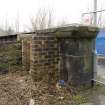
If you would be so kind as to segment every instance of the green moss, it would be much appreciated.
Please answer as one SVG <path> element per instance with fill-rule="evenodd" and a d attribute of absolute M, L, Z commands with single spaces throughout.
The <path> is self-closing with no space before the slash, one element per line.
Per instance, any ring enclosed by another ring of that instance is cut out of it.
<path fill-rule="evenodd" d="M 103 86 L 99 84 L 96 84 L 93 88 L 93 90 L 97 91 L 98 90 Z"/>
<path fill-rule="evenodd" d="M 79 105 L 80 105 L 87 102 L 88 101 L 87 98 L 80 95 L 75 95 L 77 96 L 73 96 L 73 101 L 77 102 L 75 103 Z"/>

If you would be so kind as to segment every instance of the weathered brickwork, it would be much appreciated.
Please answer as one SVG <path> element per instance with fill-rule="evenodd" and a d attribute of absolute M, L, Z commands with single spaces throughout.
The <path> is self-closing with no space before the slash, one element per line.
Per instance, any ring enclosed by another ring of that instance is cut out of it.
<path fill-rule="evenodd" d="M 61 79 L 65 80 L 66 81 L 70 84 L 75 85 L 87 84 L 92 81 L 91 80 L 93 77 L 93 69 L 92 62 L 93 64 L 92 57 L 93 59 L 92 46 L 92 39 L 87 39 L 83 38 L 82 40 L 80 39 L 68 39 L 64 40 L 64 39 L 60 41 L 61 43 L 61 53 L 62 57 L 61 62 Z"/>
<path fill-rule="evenodd" d="M 19 66 L 20 68 L 22 63 L 21 60 L 22 62 L 21 49 L 21 42 L 11 42 L 9 43 L 1 43 L 0 46 L 0 71 L 1 75 L 3 72 L 14 71 L 19 69 Z"/>
<path fill-rule="evenodd" d="M 34 36 L 32 40 L 32 46 L 31 44 L 32 48 L 31 63 L 31 73 L 33 76 L 34 80 L 38 81 L 43 80 L 47 82 L 48 82 L 52 83 L 53 80 L 54 83 L 57 79 L 58 81 L 58 66 L 59 54 L 58 43 L 57 39 L 53 36 L 53 33 L 52 35 L 46 34 L 41 34 L 43 35 L 38 34 Z"/>
<path fill-rule="evenodd" d="M 32 34 L 26 34 L 22 33 L 24 34 L 20 34 L 18 35 L 20 42 L 21 40 L 22 46 L 22 50 L 21 48 L 22 52 L 22 69 L 26 71 L 29 71 L 30 69 L 30 59 L 31 53 L 30 55 L 31 47 Z"/>
<path fill-rule="evenodd" d="M 78 86 L 82 84 L 91 84 L 91 80 L 93 79 L 93 51 L 92 53 L 93 47 L 93 39 L 96 37 L 98 30 L 96 27 L 82 26 L 70 26 L 68 27 L 63 27 L 50 29 L 37 31 L 36 34 L 33 35 L 31 47 L 32 48 L 31 53 L 31 65 L 30 72 L 32 76 L 35 81 L 39 81 L 43 80 L 49 83 L 55 83 L 60 80 L 59 79 L 63 80 L 68 83 L 74 85 L 78 85 Z"/>
<path fill-rule="evenodd" d="M 30 42 L 31 44 L 30 40 L 22 40 L 22 66 L 23 70 L 29 71 L 30 69 Z"/>

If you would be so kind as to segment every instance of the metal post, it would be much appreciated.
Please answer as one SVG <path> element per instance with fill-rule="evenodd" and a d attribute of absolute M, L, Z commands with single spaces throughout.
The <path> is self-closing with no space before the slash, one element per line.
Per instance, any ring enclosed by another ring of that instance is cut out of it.
<path fill-rule="evenodd" d="M 93 45 L 93 79 L 96 78 L 97 66 L 97 58 L 95 50 L 95 40 L 94 38 Z M 97 23 L 97 0 L 94 0 L 94 23 L 93 23 L 96 27 Z M 94 85 L 94 80 L 92 80 L 92 83 L 91 81 L 92 84 L 92 88 Z"/>
<path fill-rule="evenodd" d="M 97 0 L 94 0 L 94 25 L 97 25 Z"/>

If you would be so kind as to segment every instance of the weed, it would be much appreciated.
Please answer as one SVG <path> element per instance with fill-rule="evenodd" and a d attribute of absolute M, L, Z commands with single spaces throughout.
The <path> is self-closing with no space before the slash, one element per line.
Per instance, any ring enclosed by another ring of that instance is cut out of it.
<path fill-rule="evenodd" d="M 87 102 L 87 98 L 80 95 L 75 95 L 77 96 L 73 96 L 73 101 L 77 102 L 75 103 L 79 105 L 80 105 Z"/>

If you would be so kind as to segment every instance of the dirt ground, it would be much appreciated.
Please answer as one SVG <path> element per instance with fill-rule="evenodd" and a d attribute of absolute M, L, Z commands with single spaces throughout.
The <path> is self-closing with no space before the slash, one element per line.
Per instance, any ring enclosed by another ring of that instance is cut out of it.
<path fill-rule="evenodd" d="M 46 83 L 40 82 L 33 83 L 29 75 L 27 74 L 21 73 L 23 74 L 19 73 L 10 73 L 5 75 L 0 75 L 0 105 L 75 105 L 75 104 L 71 99 L 71 94 L 74 94 L 72 90 L 68 88 L 70 92 L 68 94 L 68 90 L 65 88 L 59 90 L 58 88 L 59 88 L 58 86 L 56 90 L 55 87 L 51 86 L 49 87 Z M 34 100 L 34 102 L 30 102 L 33 100 Z"/>
<path fill-rule="evenodd" d="M 28 74 L 14 73 L 10 73 L 5 75 L 0 75 L 0 105 L 105 105 L 105 87 L 103 86 L 96 86 L 92 89 L 88 89 L 84 91 L 78 92 L 72 88 L 66 87 L 68 86 L 61 88 L 57 86 L 53 87 L 49 87 L 46 83 L 40 82 L 33 83 L 29 75 Z"/>
<path fill-rule="evenodd" d="M 26 77 L 20 75 L 15 73 L 16 74 L 9 73 L 11 74 L 1 75 L 0 76 L 0 105 L 28 105 L 28 104 L 30 97 L 30 93 L 29 88 L 27 83 L 26 85 L 25 79 L 26 81 Z"/>

